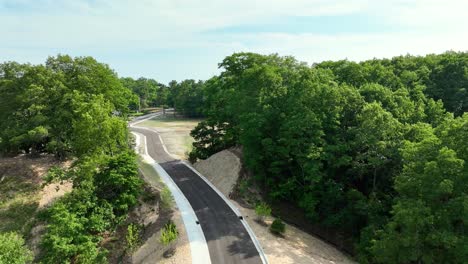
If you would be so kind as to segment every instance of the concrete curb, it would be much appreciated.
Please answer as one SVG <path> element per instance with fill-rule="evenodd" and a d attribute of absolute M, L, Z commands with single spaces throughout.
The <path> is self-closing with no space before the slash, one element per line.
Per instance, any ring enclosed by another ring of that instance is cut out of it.
<path fill-rule="evenodd" d="M 189 162 L 183 160 L 179 162 L 182 163 L 192 170 L 195 173 L 209 185 L 226 203 L 234 212 L 238 217 L 242 216 L 242 215 L 236 206 L 220 191 L 206 178 L 194 168 L 193 168 Z M 264 264 L 268 264 L 268 261 L 266 256 L 255 234 L 248 224 L 244 219 L 240 219 L 241 222 L 246 229 L 254 244 L 256 248 L 263 263 Z"/>
<path fill-rule="evenodd" d="M 216 188 L 213 184 L 194 168 L 187 161 L 181 160 L 179 162 L 185 165 L 195 173 L 209 185 L 226 203 L 233 211 L 237 216 L 242 216 L 240 212 L 236 206 Z M 257 238 L 247 222 L 242 219 L 241 222 L 246 229 L 254 244 L 258 252 L 263 264 L 268 264 L 267 258 Z M 152 129 L 144 127 L 136 126 L 135 125 L 157 116 L 161 115 L 161 113 L 157 113 L 145 118 L 143 118 L 129 125 L 132 127 L 135 127 L 146 130 L 154 132 L 158 135 L 164 150 L 167 154 L 176 159 L 180 159 L 168 151 L 163 140 L 157 130 Z M 166 174 L 188 203 L 188 201 L 175 184 L 170 177 L 159 164 L 158 164 L 150 157 L 149 157 Z M 145 145 L 145 153 L 148 153 L 146 143 Z M 206 261 L 204 263 L 208 264 L 212 262 Z M 193 210 L 189 204 L 191 210 Z M 210 259 L 209 256 L 208 254 L 208 259 Z M 131 132 L 135 134 L 135 132 Z M 192 256 L 193 259 L 193 253 Z"/>
<path fill-rule="evenodd" d="M 135 148 L 137 152 L 144 160 L 146 162 L 152 166 L 159 175 L 162 180 L 170 190 L 179 209 L 186 231 L 190 245 L 192 264 L 211 264 L 211 260 L 205 236 L 199 224 L 197 224 L 198 220 L 194 211 L 189 202 L 175 183 L 165 170 L 148 155 L 146 140 L 145 136 L 135 132 L 130 132 L 136 136 L 136 146 Z M 145 149 L 143 154 L 139 153 L 140 143 L 140 137 L 144 140 Z"/>

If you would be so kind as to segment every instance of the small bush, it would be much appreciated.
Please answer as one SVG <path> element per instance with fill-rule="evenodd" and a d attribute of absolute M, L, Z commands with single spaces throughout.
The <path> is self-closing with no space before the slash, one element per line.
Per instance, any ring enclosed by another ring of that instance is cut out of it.
<path fill-rule="evenodd" d="M 197 162 L 198 158 L 197 159 L 197 155 L 193 150 L 189 152 L 188 155 L 188 159 L 190 163 L 195 164 L 193 163 Z"/>
<path fill-rule="evenodd" d="M 160 242 L 165 246 L 169 245 L 173 242 L 178 238 L 178 232 L 176 226 L 172 221 L 168 221 L 164 227 L 163 227 L 160 238 Z"/>
<path fill-rule="evenodd" d="M 240 179 L 239 184 L 239 192 L 241 197 L 246 197 L 246 196 L 248 192 L 249 182 L 245 179 Z"/>
<path fill-rule="evenodd" d="M 0 234 L 0 264 L 20 264 L 29 263 L 33 260 L 32 253 L 24 244 L 24 240 L 19 234 L 12 232 Z"/>
<path fill-rule="evenodd" d="M 271 207 L 267 204 L 263 202 L 261 203 L 260 203 L 255 207 L 255 211 L 257 215 L 259 221 L 263 222 L 266 219 L 264 218 L 271 215 Z"/>
<path fill-rule="evenodd" d="M 127 248 L 130 252 L 132 252 L 137 248 L 140 243 L 140 235 L 141 227 L 140 225 L 131 223 L 127 227 L 127 232 L 126 236 Z"/>
<path fill-rule="evenodd" d="M 285 225 L 281 219 L 277 218 L 272 223 L 270 227 L 270 232 L 276 235 L 283 235 L 285 231 Z"/>

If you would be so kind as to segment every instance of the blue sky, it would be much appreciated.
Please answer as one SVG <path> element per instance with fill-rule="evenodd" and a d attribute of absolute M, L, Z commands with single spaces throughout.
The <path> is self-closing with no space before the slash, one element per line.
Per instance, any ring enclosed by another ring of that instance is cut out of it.
<path fill-rule="evenodd" d="M 291 55 L 310 64 L 326 60 L 348 59 L 357 61 L 374 58 L 390 57 L 409 53 L 418 55 L 443 52 L 447 50 L 468 51 L 467 14 L 468 4 L 467 0 L 382 0 L 378 1 L 364 0 L 239 0 L 235 1 L 217 0 L 59 0 L 0 0 L 0 62 L 13 60 L 21 62 L 43 63 L 47 57 L 60 53 L 75 56 L 92 56 L 108 64 L 121 76 L 137 77 L 142 76 L 154 78 L 163 83 L 189 78 L 206 79 L 218 73 L 217 65 L 224 57 L 236 52 L 246 51 L 270 54 Z"/>

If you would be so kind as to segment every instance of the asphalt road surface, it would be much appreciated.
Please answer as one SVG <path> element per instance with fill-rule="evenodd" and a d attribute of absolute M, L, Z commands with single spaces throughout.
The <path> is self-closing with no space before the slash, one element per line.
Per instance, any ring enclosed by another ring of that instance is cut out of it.
<path fill-rule="evenodd" d="M 247 231 L 238 217 L 226 203 L 208 184 L 189 168 L 184 164 L 168 155 L 164 150 L 161 142 L 156 132 L 146 130 L 132 127 L 131 130 L 142 134 L 146 136 L 148 153 L 152 158 L 162 166 L 178 186 L 191 205 L 198 219 L 206 239 L 212 264 L 261 264 L 262 262 L 258 252 Z"/>

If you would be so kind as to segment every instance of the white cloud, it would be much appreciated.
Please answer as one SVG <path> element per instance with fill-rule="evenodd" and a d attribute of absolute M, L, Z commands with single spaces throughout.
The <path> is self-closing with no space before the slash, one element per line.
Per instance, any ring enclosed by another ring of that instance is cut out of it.
<path fill-rule="evenodd" d="M 196 78 L 208 78 L 216 69 L 217 63 L 225 56 L 235 51 L 252 51 L 266 53 L 278 52 L 282 55 L 295 55 L 300 61 L 317 62 L 322 60 L 346 58 L 360 60 L 375 57 L 389 57 L 406 53 L 419 54 L 449 50 L 466 50 L 468 46 L 466 30 L 468 3 L 464 0 L 415 0 L 411 1 L 397 0 L 372 1 L 368 0 L 349 1 L 343 0 L 228 0 L 139 0 L 0 0 L 0 54 L 2 60 L 30 61 L 34 63 L 43 62 L 47 55 L 65 51 L 74 55 L 88 55 L 104 58 L 123 75 L 149 74 L 162 76 L 147 69 L 164 71 L 164 81 L 185 76 Z M 396 32 L 383 32 L 376 34 L 294 34 L 290 33 L 226 34 L 202 34 L 207 31 L 235 25 L 254 25 L 263 21 L 277 20 L 289 16 L 313 16 L 359 14 L 371 15 L 397 28 Z M 146 55 L 142 63 L 137 61 L 142 54 Z M 164 60 L 163 67 L 157 64 Z M 181 59 L 185 65 L 180 66 Z"/>

